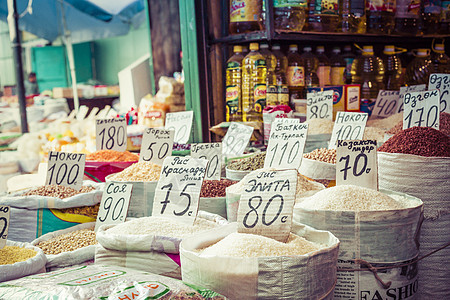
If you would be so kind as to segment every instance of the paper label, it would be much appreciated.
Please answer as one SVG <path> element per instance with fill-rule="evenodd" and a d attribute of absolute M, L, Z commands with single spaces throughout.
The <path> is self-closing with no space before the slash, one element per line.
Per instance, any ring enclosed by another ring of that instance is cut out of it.
<path fill-rule="evenodd" d="M 396 113 L 397 111 L 398 104 L 400 91 L 399 91 L 380 90 L 378 94 L 376 102 L 372 111 L 372 116 L 387 117 Z"/>
<path fill-rule="evenodd" d="M 100 226 L 106 224 L 108 225 L 113 224 L 119 224 L 124 222 L 126 218 L 128 211 L 133 184 L 118 183 L 111 182 L 106 185 L 105 190 L 103 193 L 95 226 L 95 231 L 97 231 Z"/>
<path fill-rule="evenodd" d="M 308 124 L 304 123 L 299 123 L 298 119 L 287 119 L 277 118 L 272 124 L 264 165 L 265 168 L 286 169 L 298 169 L 302 160 L 307 134 Z"/>
<path fill-rule="evenodd" d="M 429 78 L 428 90 L 431 90 L 438 89 L 440 93 L 440 112 L 443 112 L 450 113 L 450 74 L 431 74 Z"/>
<path fill-rule="evenodd" d="M 166 113 L 165 129 L 172 130 L 175 132 L 174 141 L 179 144 L 187 144 L 190 137 L 193 119 L 193 111 L 182 111 L 184 112 Z"/>
<path fill-rule="evenodd" d="M 326 91 L 307 93 L 307 120 L 314 119 L 327 119 L 332 120 L 333 116 L 333 98 L 334 90 L 328 90 Z"/>
<path fill-rule="evenodd" d="M 127 133 L 126 122 L 125 118 L 114 118 L 110 119 L 96 119 L 96 150 L 113 150 L 122 152 L 126 151 L 127 147 Z"/>
<path fill-rule="evenodd" d="M 305 86 L 305 80 L 304 67 L 300 66 L 289 66 L 287 69 L 287 74 L 288 86 L 292 87 L 296 87 Z"/>
<path fill-rule="evenodd" d="M 151 162 L 156 164 L 161 165 L 166 157 L 171 155 L 172 153 L 174 137 L 174 131 L 172 130 L 152 128 L 147 128 L 144 132 L 140 152 L 139 161 L 144 161 Z"/>
<path fill-rule="evenodd" d="M 245 149 L 246 148 L 254 130 L 253 127 L 242 124 L 241 123 L 231 122 L 226 134 L 223 139 L 222 144 L 222 155 L 229 157 L 235 156 L 239 156 L 243 154 Z"/>
<path fill-rule="evenodd" d="M 377 154 L 377 140 L 338 140 L 336 152 L 336 185 L 354 185 L 368 188 L 378 190 Z"/>
<path fill-rule="evenodd" d="M 439 114 L 440 99 L 440 95 L 439 90 L 433 90 L 427 91 L 406 93 L 404 96 L 403 129 L 405 129 L 417 126 L 420 127 L 430 127 L 439 130 L 440 112 Z"/>
<path fill-rule="evenodd" d="M 205 159 L 209 162 L 207 167 L 205 176 L 204 180 L 220 180 L 221 176 L 222 161 L 221 157 L 222 157 L 222 143 L 199 143 L 197 144 L 191 144 L 191 157 Z"/>
<path fill-rule="evenodd" d="M 400 91 L 398 103 L 398 108 L 397 113 L 400 113 L 404 111 L 403 105 L 404 106 L 403 102 L 404 96 L 407 92 L 413 92 L 424 91 L 426 90 L 426 86 L 425 84 L 422 84 L 418 85 L 406 86 L 400 87 Z"/>
<path fill-rule="evenodd" d="M 293 208 L 295 200 L 297 181 L 297 170 L 285 170 L 283 171 L 261 171 L 252 173 L 244 183 L 244 191 L 240 198 L 237 220 L 238 226 L 238 232 L 244 233 L 259 234 L 285 243 L 288 239 L 292 223 Z"/>
<path fill-rule="evenodd" d="M 232 23 L 237 22 L 241 22 L 258 21 L 260 17 L 261 9 L 261 5 L 260 1 L 235 0 L 230 1 L 230 22 Z"/>
<path fill-rule="evenodd" d="M 199 197 L 208 162 L 206 159 L 199 159 L 188 157 L 174 157 L 170 156 L 164 160 L 162 168 L 161 175 L 156 187 L 152 213 L 153 216 L 162 216 L 170 218 L 175 218 L 192 226 L 198 213 Z"/>
<path fill-rule="evenodd" d="M 141 282 L 137 282 L 137 284 L 132 285 L 125 288 L 119 292 L 112 294 L 108 297 L 100 297 L 101 300 L 108 300 L 115 299 L 119 300 L 144 299 L 159 299 L 161 298 L 170 292 L 170 288 L 166 285 L 162 283 L 155 281 L 143 281 Z"/>
<path fill-rule="evenodd" d="M 329 149 L 335 149 L 338 140 L 358 140 L 362 139 L 368 117 L 368 113 L 345 112 L 339 111 L 337 113 L 329 145 Z"/>
<path fill-rule="evenodd" d="M 346 88 L 346 95 L 347 101 L 345 105 L 345 110 L 348 111 L 359 111 L 360 109 L 360 92 L 361 88 L 360 85 L 347 85 Z"/>
<path fill-rule="evenodd" d="M 4 248 L 6 244 L 8 233 L 10 214 L 10 206 L 0 205 L 0 249 Z"/>
<path fill-rule="evenodd" d="M 48 157 L 48 166 L 46 179 L 45 184 L 48 185 L 60 185 L 68 187 L 78 190 L 82 187 L 85 165 L 86 154 L 76 153 L 60 152 L 50 151 Z"/>

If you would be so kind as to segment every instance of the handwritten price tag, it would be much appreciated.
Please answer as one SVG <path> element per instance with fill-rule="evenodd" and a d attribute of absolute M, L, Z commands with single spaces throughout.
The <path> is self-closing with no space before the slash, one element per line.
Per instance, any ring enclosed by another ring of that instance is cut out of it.
<path fill-rule="evenodd" d="M 358 140 L 363 138 L 365 128 L 368 117 L 368 113 L 345 112 L 339 111 L 336 116 L 336 118 L 333 129 L 332 134 L 329 145 L 329 149 L 335 149 L 338 140 Z"/>
<path fill-rule="evenodd" d="M 380 90 L 378 94 L 376 102 L 372 112 L 372 116 L 387 117 L 396 113 L 399 100 L 400 91 L 396 91 Z"/>
<path fill-rule="evenodd" d="M 174 131 L 165 129 L 148 128 L 144 131 L 140 153 L 139 161 L 144 161 L 151 162 L 156 164 L 161 165 L 166 157 L 171 155 L 173 146 L 174 136 Z"/>
<path fill-rule="evenodd" d="M 96 119 L 96 150 L 113 150 L 122 152 L 126 151 L 127 147 L 127 137 L 126 122 L 125 118 L 115 118 L 111 119 Z"/>
<path fill-rule="evenodd" d="M 205 175 L 208 162 L 206 159 L 198 159 L 187 157 L 167 157 L 163 163 L 161 175 L 156 187 L 152 213 L 153 216 L 163 216 L 171 218 L 175 218 L 190 225 L 194 223 L 198 210 L 200 192 L 203 180 Z"/>
<path fill-rule="evenodd" d="M 336 185 L 355 185 L 378 190 L 377 152 L 377 140 L 353 140 L 349 141 L 345 140 L 346 141 L 338 141 L 336 153 L 337 157 L 336 170 Z"/>
<path fill-rule="evenodd" d="M 48 157 L 48 167 L 47 176 L 45 181 L 46 185 L 60 185 L 70 187 L 74 189 L 78 190 L 82 187 L 82 183 L 84 174 L 86 154 L 75 153 L 61 152 L 50 151 Z"/>
<path fill-rule="evenodd" d="M 298 169 L 302 160 L 308 129 L 308 124 L 304 123 L 284 121 L 289 119 L 276 119 L 272 124 L 264 165 L 265 168 L 288 169 Z"/>
<path fill-rule="evenodd" d="M 221 176 L 221 172 L 222 160 L 221 158 L 222 154 L 222 143 L 199 143 L 197 144 L 191 144 L 191 157 L 205 159 L 209 161 L 209 163 L 206 171 L 205 180 L 220 180 Z"/>
<path fill-rule="evenodd" d="M 182 111 L 184 112 L 167 113 L 165 123 L 165 129 L 172 130 L 175 132 L 174 141 L 179 144 L 187 144 L 190 137 L 193 119 L 193 111 Z"/>
<path fill-rule="evenodd" d="M 429 78 L 428 90 L 432 90 L 437 89 L 440 91 L 440 112 L 443 112 L 450 113 L 450 74 L 431 74 Z"/>
<path fill-rule="evenodd" d="M 333 116 L 333 96 L 334 90 L 323 91 L 310 93 L 307 93 L 307 120 L 314 119 L 327 119 L 332 120 Z"/>
<path fill-rule="evenodd" d="M 403 104 L 404 95 L 408 92 L 412 92 L 425 91 L 426 89 L 426 85 L 424 84 L 419 84 L 421 85 L 416 85 L 406 86 L 400 87 L 400 90 L 398 104 L 399 102 L 398 107 L 397 113 L 400 113 L 404 111 L 404 102 Z"/>
<path fill-rule="evenodd" d="M 440 97 L 439 90 L 433 90 L 429 91 L 406 93 L 404 97 L 403 129 L 405 129 L 417 126 L 420 127 L 430 127 L 439 130 L 439 121 L 440 113 L 439 115 Z"/>
<path fill-rule="evenodd" d="M 222 154 L 228 157 L 239 156 L 243 154 L 245 149 L 246 148 L 254 130 L 253 127 L 238 123 L 234 122 L 231 122 L 226 134 L 223 139 L 222 144 Z"/>
<path fill-rule="evenodd" d="M 284 170 L 282 171 L 261 171 L 253 173 L 244 183 L 244 190 L 240 199 L 237 219 L 238 227 L 238 232 L 257 234 L 272 238 L 282 242 L 286 242 L 288 238 L 292 223 L 292 216 L 297 184 L 297 170 Z"/>
<path fill-rule="evenodd" d="M 0 205 L 0 249 L 4 248 L 6 244 L 8 233 L 10 214 L 10 207 L 8 206 Z"/>
<path fill-rule="evenodd" d="M 106 187 L 102 197 L 98 214 L 95 226 L 95 232 L 102 225 L 119 224 L 124 222 L 126 218 L 128 211 L 129 205 L 132 189 L 132 184 L 126 184 L 110 182 Z"/>

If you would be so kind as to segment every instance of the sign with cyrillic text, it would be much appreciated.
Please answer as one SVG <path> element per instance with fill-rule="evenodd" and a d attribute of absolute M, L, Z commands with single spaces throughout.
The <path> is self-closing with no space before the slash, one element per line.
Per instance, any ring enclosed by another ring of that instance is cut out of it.
<path fill-rule="evenodd" d="M 127 137 L 126 118 L 114 118 L 110 119 L 96 119 L 96 150 L 113 150 L 122 152 L 126 151 L 127 147 Z"/>
<path fill-rule="evenodd" d="M 440 112 L 443 112 L 450 113 L 450 74 L 431 74 L 429 78 L 428 90 L 431 90 L 438 89 L 440 93 Z"/>
<path fill-rule="evenodd" d="M 144 132 L 140 152 L 139 161 L 144 161 L 151 162 L 156 164 L 161 165 L 167 156 L 171 156 L 172 152 L 174 137 L 174 131 L 172 130 L 152 128 L 147 128 Z"/>
<path fill-rule="evenodd" d="M 359 140 L 363 138 L 365 128 L 368 117 L 368 113 L 345 112 L 339 111 L 336 116 L 336 118 L 333 129 L 332 134 L 329 145 L 329 149 L 336 149 L 336 142 L 339 140 Z"/>
<path fill-rule="evenodd" d="M 405 129 L 417 126 L 418 127 L 430 127 L 439 130 L 439 120 L 440 114 L 439 110 L 440 102 L 440 97 L 439 90 L 431 90 L 427 91 L 406 93 L 404 96 L 403 129 Z"/>
<path fill-rule="evenodd" d="M 256 234 L 275 239 L 281 242 L 286 242 L 289 236 L 292 224 L 292 217 L 295 200 L 297 181 L 297 170 L 267 171 L 252 172 L 250 176 L 246 177 L 244 184 L 244 190 L 240 198 L 237 218 L 238 228 L 238 232 Z"/>
<path fill-rule="evenodd" d="M 179 144 L 187 144 L 191 134 L 192 125 L 193 121 L 193 111 L 182 111 L 184 112 L 167 113 L 165 123 L 165 129 L 172 130 L 175 132 L 174 141 Z"/>
<path fill-rule="evenodd" d="M 192 226 L 198 213 L 199 198 L 200 193 L 208 162 L 206 159 L 198 159 L 190 157 L 174 157 L 170 156 L 164 160 L 162 168 L 161 175 L 156 187 L 152 213 L 153 216 L 162 216 L 170 218 L 174 218 Z"/>
<path fill-rule="evenodd" d="M 336 156 L 336 185 L 354 185 L 378 190 L 377 152 L 377 140 L 339 140 L 337 143 Z"/>
<path fill-rule="evenodd" d="M 9 224 L 10 216 L 10 206 L 0 205 L 0 249 L 4 248 L 5 244 L 6 245 L 8 233 Z"/>
<path fill-rule="evenodd" d="M 380 90 L 378 94 L 376 102 L 372 111 L 372 116 L 387 117 L 396 113 L 397 113 L 397 109 L 399 101 L 399 97 L 400 93 L 399 91 L 385 90 Z"/>
<path fill-rule="evenodd" d="M 334 90 L 328 90 L 326 91 L 321 91 L 317 92 L 307 93 L 307 120 L 314 119 L 327 119 L 332 120 L 333 116 L 333 96 Z"/>
<path fill-rule="evenodd" d="M 221 156 L 222 158 L 222 143 L 199 143 L 197 144 L 191 144 L 191 157 L 205 159 L 209 161 L 206 171 L 204 180 L 220 180 L 221 176 L 222 161 Z"/>
<path fill-rule="evenodd" d="M 421 85 L 416 85 L 406 86 L 400 87 L 400 91 L 399 96 L 397 113 L 400 113 L 404 111 L 404 102 L 403 104 L 404 95 L 408 92 L 414 92 L 425 91 L 426 89 L 426 85 L 424 84 L 419 84 Z"/>
<path fill-rule="evenodd" d="M 234 122 L 231 122 L 226 134 L 222 141 L 222 154 L 227 157 L 239 156 L 243 154 L 253 133 L 253 127 L 238 123 Z"/>
<path fill-rule="evenodd" d="M 95 226 L 95 232 L 102 225 L 119 224 L 125 222 L 128 211 L 133 184 L 129 184 L 113 182 L 108 182 L 102 195 L 102 196 Z"/>
<path fill-rule="evenodd" d="M 78 190 L 82 187 L 85 165 L 86 154 L 62 152 L 50 151 L 48 155 L 48 166 L 46 179 L 45 184 L 48 185 L 60 185 L 72 188 Z"/>

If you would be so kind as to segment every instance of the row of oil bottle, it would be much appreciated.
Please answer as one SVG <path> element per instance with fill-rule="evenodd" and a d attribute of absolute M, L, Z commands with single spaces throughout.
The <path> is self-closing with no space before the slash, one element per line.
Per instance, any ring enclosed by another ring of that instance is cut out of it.
<path fill-rule="evenodd" d="M 415 56 L 408 65 L 404 67 L 398 55 L 408 50 L 390 45 L 385 45 L 381 58 L 375 55 L 372 46 L 364 46 L 358 56 L 352 53 L 352 46 L 346 45 L 342 54 L 339 47 L 334 47 L 330 58 L 326 57 L 324 46 L 317 46 L 315 55 L 310 46 L 305 46 L 301 55 L 296 44 L 290 45 L 287 55 L 282 52 L 280 45 L 274 44 L 270 50 L 268 43 L 253 43 L 249 45 L 250 52 L 245 54 L 245 46 L 237 45 L 233 47 L 233 54 L 226 63 L 226 121 L 262 121 L 262 112 L 266 105 L 289 105 L 293 107 L 296 100 L 306 99 L 307 88 L 353 84 L 359 84 L 361 88 L 361 111 L 370 112 L 380 90 L 399 90 L 400 86 L 406 85 L 427 84 L 431 73 L 450 73 L 450 59 L 445 53 L 444 44 L 435 44 L 431 49 L 415 49 L 410 52 Z"/>
<path fill-rule="evenodd" d="M 264 29 L 267 14 L 265 1 L 273 1 L 274 28 L 278 31 L 292 31 L 297 32 L 302 31 L 329 32 L 365 33 L 412 35 L 425 34 L 450 33 L 450 1 L 439 0 L 303 0 L 230 0 L 229 11 L 229 30 L 231 34 L 255 31 Z"/>

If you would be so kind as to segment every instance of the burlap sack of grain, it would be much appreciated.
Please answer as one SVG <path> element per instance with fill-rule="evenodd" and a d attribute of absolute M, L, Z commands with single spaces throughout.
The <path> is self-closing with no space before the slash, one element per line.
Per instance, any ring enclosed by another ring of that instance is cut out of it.
<path fill-rule="evenodd" d="M 299 173 L 313 180 L 318 181 L 325 185 L 327 187 L 336 186 L 336 164 L 333 164 L 316 160 L 309 159 L 303 157 L 301 163 L 299 170 L 298 168 Z"/>
<path fill-rule="evenodd" d="M 231 299 L 244 299 L 248 300 L 257 299 L 332 299 L 336 278 L 336 267 L 339 244 L 339 240 L 329 232 L 316 230 L 308 226 L 293 222 L 291 232 L 303 237 L 310 241 L 327 245 L 323 249 L 309 254 L 298 256 L 268 257 L 250 258 L 201 256 L 197 250 L 213 244 L 237 230 L 237 223 L 232 223 L 220 229 L 198 234 L 189 239 L 185 239 L 181 244 L 180 253 L 182 264 L 182 277 L 184 282 L 203 286 L 216 291 Z"/>
<path fill-rule="evenodd" d="M 45 272 L 45 267 L 47 260 L 42 250 L 28 243 L 17 242 L 9 240 L 7 240 L 6 246 L 13 246 L 22 247 L 34 250 L 37 254 L 33 257 L 25 261 L 12 264 L 0 265 L 0 282 L 2 282 L 19 278 L 29 275 L 34 274 L 41 273 Z M 1 260 L 5 258 L 0 257 Z"/>
<path fill-rule="evenodd" d="M 23 242 L 31 242 L 44 234 L 58 230 L 65 229 L 82 223 L 95 222 L 99 204 L 101 200 L 104 187 L 104 183 L 98 183 L 91 181 L 83 181 L 83 186 L 92 186 L 96 190 L 86 193 L 78 194 L 71 197 L 62 199 L 54 197 L 40 196 L 35 195 L 27 196 L 22 196 L 27 190 L 0 197 L 0 205 L 7 205 L 11 206 L 10 223 L 8 237 L 12 240 Z"/>
<path fill-rule="evenodd" d="M 53 254 L 46 254 L 47 261 L 46 268 L 49 269 L 56 267 L 58 268 L 77 265 L 85 262 L 94 259 L 95 253 L 95 245 L 91 245 L 86 247 L 80 248 L 75 250 L 52 255 Z M 37 246 L 40 242 L 49 240 L 58 236 L 79 230 L 86 229 L 95 229 L 95 222 L 90 222 L 77 225 L 69 228 L 48 233 L 38 238 L 31 242 L 32 246 Z"/>
<path fill-rule="evenodd" d="M 174 278 L 181 279 L 181 271 L 179 253 L 180 238 L 175 238 L 171 237 L 146 234 L 127 235 L 109 234 L 107 230 L 111 228 L 115 225 L 102 225 L 97 232 L 97 239 L 99 243 L 96 247 L 95 260 L 95 264 L 101 264 L 128 267 Z M 202 211 L 199 211 L 197 217 L 212 221 L 222 225 L 229 224 L 226 220 L 220 216 Z"/>
<path fill-rule="evenodd" d="M 440 157 L 426 157 L 415 155 L 378 152 L 378 162 L 379 184 L 380 188 L 388 189 L 408 194 L 420 198 L 424 204 L 424 220 L 421 231 L 420 248 L 420 255 L 424 255 L 444 245 L 450 241 L 450 192 L 449 188 L 450 176 L 450 158 Z M 447 299 L 450 295 L 450 287 L 449 283 L 450 273 L 450 246 L 419 262 L 419 287 L 418 299 Z"/>

